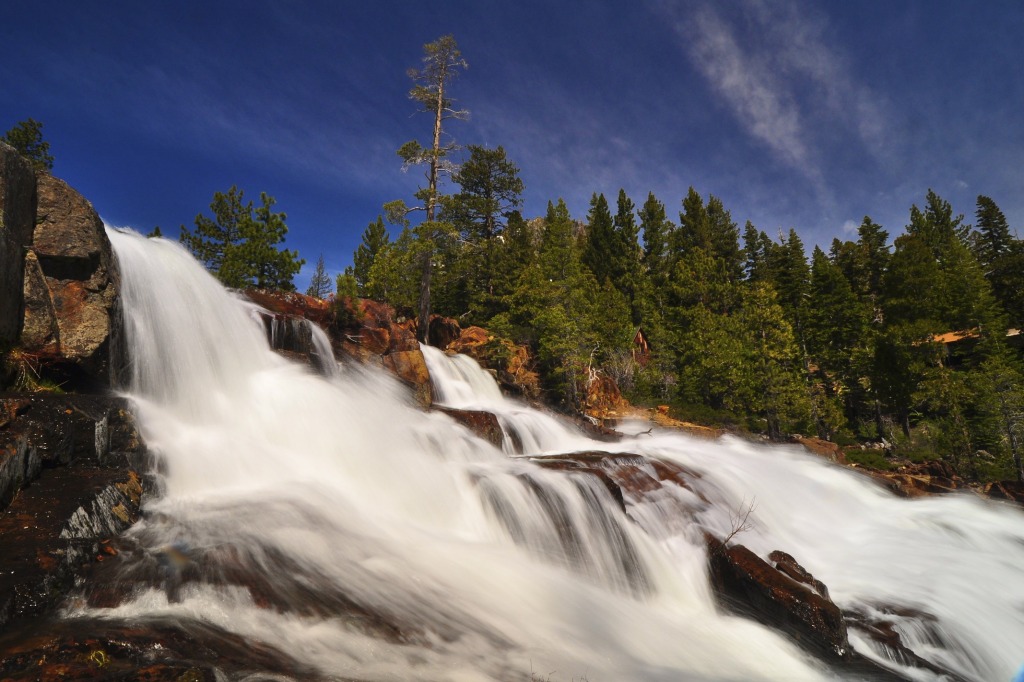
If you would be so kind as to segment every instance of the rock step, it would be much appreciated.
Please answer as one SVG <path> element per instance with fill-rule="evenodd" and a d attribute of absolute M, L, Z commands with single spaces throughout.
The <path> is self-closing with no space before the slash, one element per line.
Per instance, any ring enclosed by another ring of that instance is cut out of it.
<path fill-rule="evenodd" d="M 0 632 L 16 619 L 40 614 L 66 596 L 85 574 L 91 564 L 117 551 L 107 547 L 109 542 L 139 519 L 143 482 L 135 472 L 77 463 L 71 466 L 43 470 L 38 480 L 20 492 L 8 508 L 0 514 L 0 537 L 4 537 L 5 551 L 0 558 Z"/>

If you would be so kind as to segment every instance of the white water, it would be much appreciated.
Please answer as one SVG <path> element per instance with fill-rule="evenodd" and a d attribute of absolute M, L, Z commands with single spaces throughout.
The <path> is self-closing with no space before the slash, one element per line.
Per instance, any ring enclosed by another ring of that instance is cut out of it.
<path fill-rule="evenodd" d="M 538 454 L 603 449 L 574 429 L 551 415 L 504 398 L 495 380 L 470 357 L 462 355 L 449 356 L 432 346 L 423 346 L 422 350 L 431 376 L 437 404 L 460 409 L 488 411 L 496 415 L 504 433 L 503 450 L 507 453 Z"/>
<path fill-rule="evenodd" d="M 370 680 L 529 680 L 531 671 L 544 680 L 810 680 L 830 676 L 780 636 L 748 621 L 718 614 L 712 602 L 698 527 L 686 515 L 723 535 L 730 529 L 729 510 L 754 499 L 753 528 L 738 539 L 763 556 L 773 549 L 788 551 L 827 585 L 839 606 L 914 607 L 935 617 L 930 634 L 906 620 L 903 638 L 918 652 L 972 680 L 1007 680 L 1024 657 L 1024 513 L 967 496 L 900 501 L 857 476 L 787 448 L 766 448 L 728 439 L 709 443 L 674 434 L 645 435 L 616 447 L 678 461 L 703 474 L 698 484 L 711 506 L 679 487 L 628 508 L 632 522 L 590 478 L 542 470 L 524 459 L 511 459 L 439 414 L 422 413 L 396 384 L 381 373 L 348 372 L 328 381 L 270 352 L 260 324 L 174 243 L 111 232 L 121 269 L 132 366 L 132 387 L 144 437 L 163 459 L 162 493 L 131 533 L 155 554 L 172 545 L 197 565 L 239 555 L 271 581 L 291 608 L 261 608 L 246 589 L 203 582 L 185 584 L 177 594 L 149 588 L 121 607 L 89 611 L 110 618 L 161 616 L 205 621 L 254 640 L 266 641 L 331 676 Z M 368 633 L 334 605 L 346 601 L 382 615 L 407 631 L 400 641 Z M 563 428 L 549 433 L 544 426 L 526 452 L 608 448 Z M 526 413 L 485 388 L 454 399 L 450 377 L 438 389 L 447 401 Z M 574 530 L 572 547 L 560 540 L 552 509 Z M 315 604 L 294 595 L 287 584 L 315 591 Z"/>

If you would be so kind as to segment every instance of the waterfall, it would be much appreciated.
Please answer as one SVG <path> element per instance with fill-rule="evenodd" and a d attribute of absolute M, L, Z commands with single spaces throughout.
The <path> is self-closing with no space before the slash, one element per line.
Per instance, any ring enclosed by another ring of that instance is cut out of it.
<path fill-rule="evenodd" d="M 503 449 L 506 453 L 538 454 L 603 448 L 553 416 L 504 398 L 495 380 L 470 357 L 463 355 L 449 356 L 432 346 L 423 346 L 422 350 L 429 369 L 437 401 L 441 405 L 460 409 L 488 411 L 496 415 L 504 435 Z"/>
<path fill-rule="evenodd" d="M 160 495 L 148 502 L 144 519 L 129 532 L 143 562 L 162 566 L 161 579 L 132 585 L 118 606 L 69 606 L 67 617 L 124 620 L 156 618 L 211 626 L 295 656 L 326 679 L 387 680 L 809 680 L 835 677 L 784 637 L 749 620 L 722 614 L 713 601 L 701 528 L 727 534 L 733 509 L 753 500 L 750 529 L 738 539 L 762 557 L 776 548 L 789 552 L 828 587 L 840 607 L 886 613 L 910 647 L 969 680 L 1008 680 L 1024 657 L 1024 513 L 966 495 L 901 501 L 855 473 L 831 466 L 792 447 L 762 447 L 734 439 L 702 440 L 658 431 L 612 445 L 592 442 L 567 427 L 533 429 L 515 420 L 545 424 L 554 418 L 501 398 L 465 360 L 454 360 L 447 376 L 442 353 L 425 349 L 442 401 L 498 412 L 504 426 L 531 434 L 526 453 L 612 449 L 678 463 L 699 474 L 692 490 L 665 488 L 660 496 L 620 504 L 591 476 L 548 470 L 523 457 L 514 458 L 473 436 L 445 415 L 418 410 L 401 386 L 379 371 L 352 371 L 329 380 L 272 353 L 260 324 L 177 244 L 110 230 L 120 267 L 133 399 L 143 435 L 160 460 Z M 858 651 L 876 656 L 871 643 L 851 638 Z M 900 672 L 916 679 L 938 679 L 924 670 Z"/>

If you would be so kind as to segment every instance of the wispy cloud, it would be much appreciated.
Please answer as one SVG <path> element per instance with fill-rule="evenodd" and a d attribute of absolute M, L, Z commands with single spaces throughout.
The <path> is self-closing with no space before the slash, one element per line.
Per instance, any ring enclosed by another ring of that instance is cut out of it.
<path fill-rule="evenodd" d="M 814 9 L 792 2 L 766 2 L 762 0 L 743 0 L 738 4 L 707 3 L 684 13 L 678 6 L 663 4 L 660 9 L 667 15 L 693 64 L 735 116 L 746 132 L 766 146 L 780 161 L 804 174 L 820 192 L 825 193 L 824 173 L 826 149 L 839 138 L 856 140 L 871 156 L 880 157 L 885 153 L 884 106 L 870 89 L 856 82 L 838 49 L 829 44 L 826 23 Z"/>

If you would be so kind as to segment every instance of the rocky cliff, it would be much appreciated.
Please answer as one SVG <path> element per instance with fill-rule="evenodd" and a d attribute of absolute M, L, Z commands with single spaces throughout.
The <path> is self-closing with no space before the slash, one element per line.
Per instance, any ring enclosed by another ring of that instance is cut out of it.
<path fill-rule="evenodd" d="M 0 350 L 5 356 L 0 388 L 51 384 L 67 390 L 97 391 L 108 387 L 119 366 L 120 316 L 117 309 L 118 271 L 102 222 L 92 205 L 69 185 L 45 172 L 33 173 L 29 165 L 9 146 L 0 144 Z"/>

